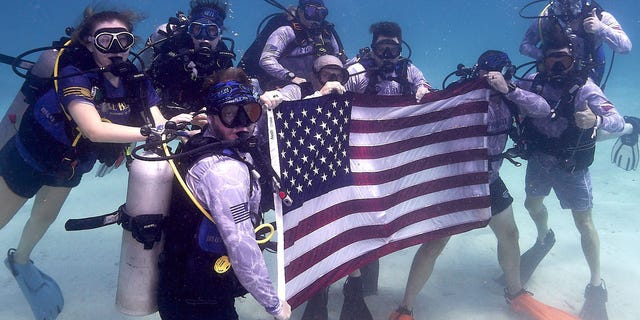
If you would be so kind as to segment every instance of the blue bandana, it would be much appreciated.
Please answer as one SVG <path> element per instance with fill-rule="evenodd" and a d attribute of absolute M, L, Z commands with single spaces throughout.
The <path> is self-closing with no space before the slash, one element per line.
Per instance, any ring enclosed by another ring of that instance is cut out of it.
<path fill-rule="evenodd" d="M 207 99 L 207 113 L 216 113 L 223 105 L 234 104 L 242 105 L 248 103 L 257 103 L 257 101 L 253 94 L 252 88 L 234 80 L 219 83 L 213 86 L 209 91 Z"/>
<path fill-rule="evenodd" d="M 214 23 L 220 27 L 222 27 L 226 16 L 225 12 L 220 12 L 219 9 L 208 7 L 201 7 L 193 10 L 191 13 L 190 21 L 194 21 L 203 22 Z"/>
<path fill-rule="evenodd" d="M 303 7 L 306 5 L 324 6 L 325 6 L 323 0 L 299 0 L 299 7 Z"/>

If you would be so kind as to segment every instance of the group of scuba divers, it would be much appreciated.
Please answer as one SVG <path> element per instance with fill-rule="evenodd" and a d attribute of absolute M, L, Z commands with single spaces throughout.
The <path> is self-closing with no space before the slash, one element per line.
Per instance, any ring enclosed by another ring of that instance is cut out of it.
<path fill-rule="evenodd" d="M 348 60 L 334 26 L 325 20 L 329 12 L 322 0 L 300 0 L 297 6 L 285 7 L 273 0 L 264 0 L 284 11 L 264 19 L 260 31 L 235 68 L 234 40 L 222 36 L 228 4 L 215 0 L 191 0 L 189 14 L 178 13 L 155 31 L 139 54 L 130 51 L 136 41 L 132 29 L 141 16 L 131 11 L 84 11 L 84 20 L 51 47 L 35 49 L 15 58 L 0 57 L 26 80 L 0 125 L 0 228 L 5 226 L 30 197 L 35 200 L 17 249 L 9 249 L 5 262 L 28 301 L 36 319 L 56 319 L 65 302 L 56 282 L 31 262 L 30 253 L 57 216 L 71 189 L 99 162 L 98 176 L 125 163 L 129 171 L 127 202 L 112 214 L 68 221 L 67 230 L 81 230 L 117 223 L 124 227 L 116 303 L 122 313 L 139 316 L 158 312 L 162 319 L 238 319 L 234 299 L 249 293 L 276 319 L 290 319 L 291 307 L 277 296 L 262 254 L 271 247 L 272 224 L 263 224 L 262 214 L 274 205 L 266 200 L 278 191 L 279 181 L 263 151 L 266 121 L 262 111 L 276 109 L 281 102 L 349 92 L 376 95 L 411 95 L 418 101 L 434 90 L 411 60 L 402 56 L 403 42 L 400 25 L 390 21 L 371 25 L 372 44 Z M 492 90 L 488 113 L 491 213 L 490 225 L 498 240 L 498 261 L 504 273 L 498 281 L 505 286 L 505 297 L 512 309 L 538 319 L 578 319 L 573 315 L 539 302 L 523 286 L 555 242 L 543 201 L 553 188 L 562 208 L 571 210 L 591 274 L 580 319 L 606 320 L 607 293 L 600 271 L 598 235 L 592 220 L 592 193 L 588 167 L 592 163 L 597 139 L 618 138 L 612 161 L 626 170 L 637 169 L 640 119 L 621 116 L 603 93 L 604 44 L 618 53 L 630 52 L 631 42 L 613 16 L 591 0 L 550 0 L 527 31 L 519 51 L 537 61 L 522 77 L 505 52 L 493 50 L 484 51 L 473 68 L 458 67 L 453 73 L 461 78 L 444 89 L 466 81 L 485 81 Z M 527 160 L 525 205 L 538 229 L 537 242 L 521 256 L 509 191 L 498 174 L 503 158 L 517 164 L 516 156 Z M 411 320 L 414 300 L 430 277 L 436 260 L 450 238 L 445 237 L 422 244 L 414 257 L 402 303 L 388 319 Z M 350 274 L 344 284 L 340 319 L 374 319 L 363 298 L 377 293 L 378 261 Z M 307 301 L 302 319 L 328 319 L 328 287 Z M 37 51 L 43 51 L 35 63 L 25 58 Z M 174 139 L 179 141 L 173 153 L 166 144 Z M 504 151 L 510 136 L 516 146 Z"/>

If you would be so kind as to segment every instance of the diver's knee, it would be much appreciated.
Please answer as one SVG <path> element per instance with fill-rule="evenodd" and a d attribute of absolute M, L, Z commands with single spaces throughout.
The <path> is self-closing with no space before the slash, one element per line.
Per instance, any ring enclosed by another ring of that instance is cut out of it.
<path fill-rule="evenodd" d="M 527 197 L 525 200 L 524 205 L 525 209 L 532 215 L 538 215 L 544 212 L 546 212 L 546 208 L 543 203 L 543 198 L 536 197 L 536 198 Z"/>

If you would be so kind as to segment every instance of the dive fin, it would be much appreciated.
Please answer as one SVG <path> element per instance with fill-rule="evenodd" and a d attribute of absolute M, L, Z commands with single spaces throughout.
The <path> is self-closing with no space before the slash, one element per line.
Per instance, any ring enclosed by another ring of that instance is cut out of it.
<path fill-rule="evenodd" d="M 373 316 L 368 308 L 364 299 L 364 289 L 362 277 L 348 277 L 343 287 L 344 300 L 339 319 L 342 320 L 373 320 Z"/>
<path fill-rule="evenodd" d="M 521 255 L 520 260 L 520 276 L 522 285 L 526 284 L 537 267 L 555 244 L 555 234 L 550 228 L 545 237 L 544 242 L 537 241 L 531 248 Z M 496 281 L 502 285 L 506 285 L 504 274 L 502 274 Z"/>
<path fill-rule="evenodd" d="M 612 149 L 611 155 L 611 159 L 612 163 L 626 171 L 637 170 L 639 159 L 638 136 L 634 134 L 629 134 L 618 138 Z"/>
<path fill-rule="evenodd" d="M 508 294 L 504 294 L 512 310 L 518 313 L 526 315 L 536 320 L 581 320 L 578 317 L 562 310 L 545 304 L 533 298 L 532 294 L 523 290 L 514 297 L 512 298 L 508 297 Z"/>
<path fill-rule="evenodd" d="M 64 300 L 61 290 L 55 281 L 50 277 L 35 267 L 32 260 L 25 264 L 14 263 L 13 256 L 15 249 L 10 249 L 4 263 L 11 272 L 27 300 L 36 319 L 41 320 L 54 320 L 62 310 L 64 305 Z"/>
<path fill-rule="evenodd" d="M 611 159 L 612 163 L 626 171 L 636 170 L 640 161 L 638 145 L 638 136 L 640 132 L 640 119 L 632 116 L 624 116 L 625 122 L 631 124 L 633 131 L 630 133 L 619 137 L 614 145 L 611 154 Z"/>
<path fill-rule="evenodd" d="M 322 289 L 319 291 L 307 301 L 301 320 L 328 320 L 328 311 L 327 307 L 328 301 L 329 287 Z"/>

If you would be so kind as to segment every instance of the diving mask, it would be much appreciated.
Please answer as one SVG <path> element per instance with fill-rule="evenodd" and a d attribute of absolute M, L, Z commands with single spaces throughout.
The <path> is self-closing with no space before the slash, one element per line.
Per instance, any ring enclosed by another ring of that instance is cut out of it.
<path fill-rule="evenodd" d="M 105 54 L 110 53 L 114 53 L 114 54 L 126 52 L 135 44 L 135 36 L 125 28 L 103 28 L 95 31 L 93 38 L 94 45 L 98 51 Z"/>
<path fill-rule="evenodd" d="M 262 108 L 253 95 L 253 92 L 250 87 L 236 81 L 232 80 L 216 84 L 210 91 L 207 101 L 207 114 L 217 114 L 224 126 L 231 128 L 246 127 L 257 122 L 262 114 Z"/>
<path fill-rule="evenodd" d="M 400 57 L 402 49 L 402 45 L 396 41 L 389 39 L 385 39 L 387 40 L 382 40 L 372 45 L 372 50 L 375 55 L 382 59 L 387 60 L 391 60 Z"/>
<path fill-rule="evenodd" d="M 324 20 L 328 14 L 328 9 L 326 8 L 327 7 L 308 4 L 302 8 L 305 19 L 312 21 L 320 22 Z"/>
<path fill-rule="evenodd" d="M 348 71 L 343 68 L 339 66 L 333 65 L 330 65 L 323 67 L 319 70 L 318 75 L 318 79 L 320 83 L 324 84 L 329 81 L 336 81 L 344 85 L 348 81 L 349 77 Z"/>
<path fill-rule="evenodd" d="M 544 57 L 543 61 L 544 69 L 547 73 L 554 74 L 561 74 L 573 68 L 575 60 L 570 54 L 562 52 L 554 52 Z"/>
<path fill-rule="evenodd" d="M 252 124 L 256 123 L 260 119 L 262 112 L 262 108 L 260 104 L 256 102 L 249 102 L 242 104 L 228 104 L 219 109 L 218 114 L 223 125 L 229 128 L 247 127 Z"/>
<path fill-rule="evenodd" d="M 578 16 L 582 11 L 583 4 L 581 0 L 553 0 L 550 5 L 554 13 L 558 15 L 565 15 L 569 16 L 574 17 Z"/>
<path fill-rule="evenodd" d="M 194 39 L 201 40 L 209 40 L 211 41 L 216 39 L 220 34 L 220 28 L 217 24 L 213 23 L 206 23 L 195 21 L 189 24 L 187 31 L 189 35 L 191 35 Z"/>

